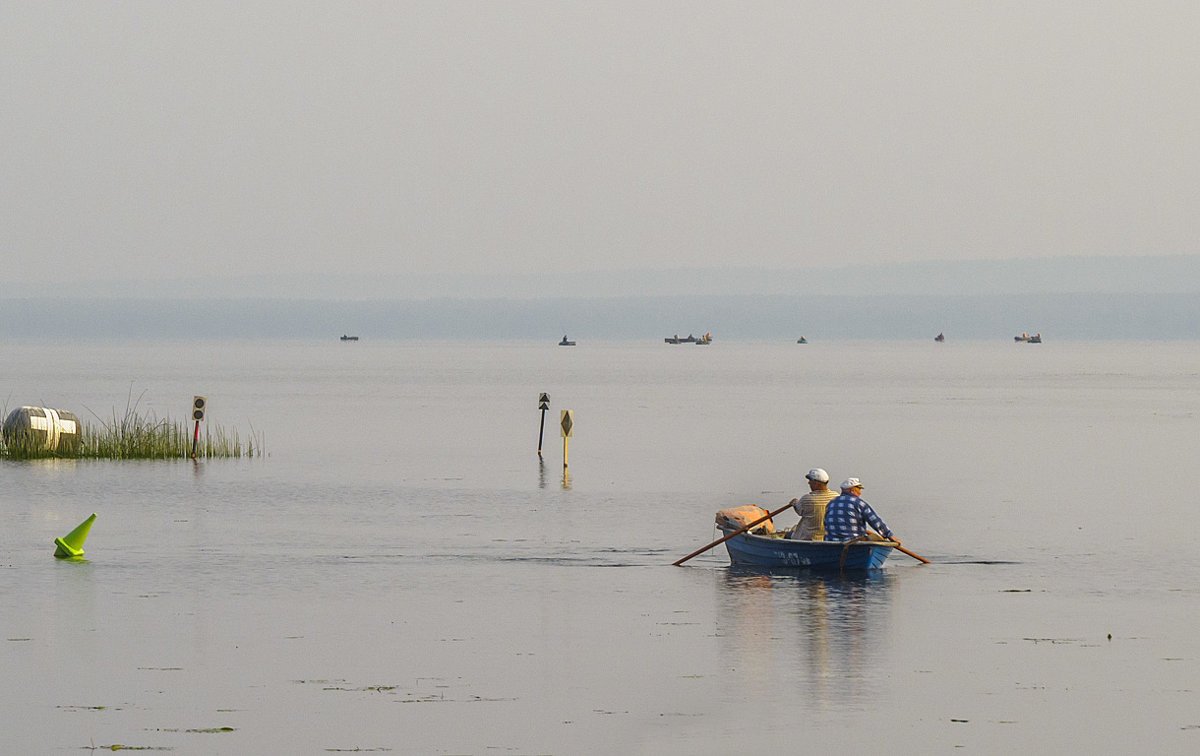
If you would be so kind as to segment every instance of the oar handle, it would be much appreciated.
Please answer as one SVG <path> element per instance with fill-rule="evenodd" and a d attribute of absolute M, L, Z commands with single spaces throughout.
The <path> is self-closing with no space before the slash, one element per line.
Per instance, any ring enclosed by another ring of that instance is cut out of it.
<path fill-rule="evenodd" d="M 790 503 L 773 512 L 769 512 L 768 514 L 717 540 L 672 563 L 675 566 L 679 566 L 684 562 L 720 544 L 781 513 L 793 505 Z"/>

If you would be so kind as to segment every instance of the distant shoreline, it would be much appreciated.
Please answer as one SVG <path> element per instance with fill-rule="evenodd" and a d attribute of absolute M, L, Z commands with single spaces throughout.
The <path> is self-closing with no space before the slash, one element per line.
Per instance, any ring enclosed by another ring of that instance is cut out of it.
<path fill-rule="evenodd" d="M 591 270 L 555 269 L 535 271 L 434 273 L 337 270 L 318 273 L 284 269 L 269 274 L 237 272 L 180 279 L 57 280 L 39 277 L 6 287 L 6 292 L 37 299 L 150 299 L 167 295 L 174 299 L 274 299 L 366 302 L 447 299 L 463 300 L 577 298 L 653 298 L 691 296 L 768 296 L 853 294 L 867 296 L 1018 296 L 1036 294 L 1123 294 L 1200 293 L 1200 255 L 1088 256 L 899 262 L 818 267 L 772 268 L 747 265 L 709 268 Z"/>
<path fill-rule="evenodd" d="M 724 340 L 766 340 L 807 338 L 811 341 L 857 339 L 931 339 L 944 331 L 947 341 L 1009 339 L 1023 332 L 1044 334 L 1047 342 L 1074 340 L 1200 340 L 1200 296 L 1193 294 L 1055 294 L 931 296 L 823 296 L 770 295 L 511 299 L 455 299 L 348 301 L 304 299 L 198 299 L 0 298 L 0 337 L 12 339 L 179 338 L 338 338 L 345 333 L 356 333 L 364 339 L 427 339 L 468 340 L 545 339 L 556 342 L 567 332 L 582 345 L 589 340 L 661 339 L 676 333 L 712 333 L 716 344 Z"/>

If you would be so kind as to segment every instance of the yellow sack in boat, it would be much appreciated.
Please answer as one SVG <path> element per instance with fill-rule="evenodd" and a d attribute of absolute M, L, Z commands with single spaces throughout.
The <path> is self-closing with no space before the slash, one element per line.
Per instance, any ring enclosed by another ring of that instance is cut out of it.
<path fill-rule="evenodd" d="M 747 505 L 717 511 L 715 520 L 716 524 L 720 527 L 736 530 L 768 515 L 768 511 L 754 505 Z M 774 532 L 773 522 L 768 519 L 751 529 L 750 533 L 769 532 Z"/>

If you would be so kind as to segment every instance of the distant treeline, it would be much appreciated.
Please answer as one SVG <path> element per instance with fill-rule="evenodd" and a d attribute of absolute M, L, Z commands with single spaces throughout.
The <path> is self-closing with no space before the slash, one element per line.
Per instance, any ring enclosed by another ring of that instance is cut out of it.
<path fill-rule="evenodd" d="M 56 339 L 79 340 L 143 338 L 183 339 L 274 338 L 333 339 L 347 333 L 367 339 L 559 339 L 565 333 L 583 343 L 589 340 L 660 339 L 666 335 L 711 332 L 715 340 L 832 339 L 926 339 L 942 332 L 952 339 L 1006 339 L 1023 332 L 1041 332 L 1049 340 L 1200 340 L 1200 296 L 1193 294 L 1060 294 L 932 296 L 771 295 L 510 299 L 444 299 L 388 301 L 338 301 L 259 299 L 192 300 L 40 299 L 0 299 L 0 334 L 9 339 Z"/>

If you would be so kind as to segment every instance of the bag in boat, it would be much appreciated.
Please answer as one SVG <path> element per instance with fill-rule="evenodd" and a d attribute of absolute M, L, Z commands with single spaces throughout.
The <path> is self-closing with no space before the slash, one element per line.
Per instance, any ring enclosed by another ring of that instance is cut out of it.
<path fill-rule="evenodd" d="M 746 505 L 717 511 L 715 520 L 719 527 L 737 530 L 769 514 L 768 511 L 752 505 Z M 772 520 L 766 520 L 748 531 L 752 533 L 769 532 L 774 532 Z"/>

